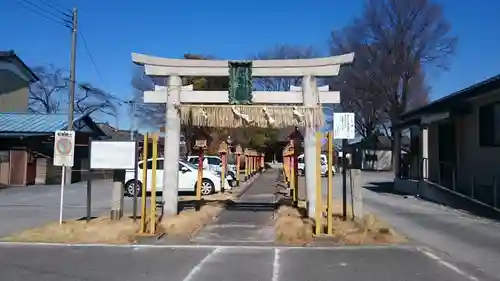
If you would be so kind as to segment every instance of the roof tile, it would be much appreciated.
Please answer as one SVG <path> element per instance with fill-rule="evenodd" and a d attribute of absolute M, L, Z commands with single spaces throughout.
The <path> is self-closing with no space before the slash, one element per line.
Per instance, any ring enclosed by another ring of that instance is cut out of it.
<path fill-rule="evenodd" d="M 68 124 L 68 116 L 61 114 L 49 114 L 27 113 L 0 113 L 0 131 L 7 132 L 39 133 L 53 132 L 67 128 Z M 75 115 L 75 122 L 84 116 L 81 115 Z"/>

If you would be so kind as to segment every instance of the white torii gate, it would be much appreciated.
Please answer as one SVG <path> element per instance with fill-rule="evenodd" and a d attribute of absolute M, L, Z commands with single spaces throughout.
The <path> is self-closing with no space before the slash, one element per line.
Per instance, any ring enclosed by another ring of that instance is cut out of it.
<path fill-rule="evenodd" d="M 326 77 L 337 76 L 341 65 L 352 63 L 355 53 L 322 58 L 281 60 L 260 60 L 252 61 L 252 77 L 303 77 L 301 87 L 292 86 L 290 91 L 279 92 L 259 91 L 252 92 L 252 105 L 229 105 L 228 91 L 194 91 L 192 85 L 182 87 L 181 76 L 198 77 L 218 77 L 229 76 L 229 61 L 221 60 L 201 60 L 161 58 L 140 54 L 132 53 L 133 62 L 144 66 L 146 75 L 166 77 L 167 87 L 156 86 L 154 91 L 144 92 L 144 103 L 166 103 L 166 127 L 163 186 L 164 210 L 167 215 L 177 214 L 179 145 L 181 122 L 189 116 L 193 117 L 191 121 L 197 126 L 226 127 L 238 127 L 248 122 L 255 126 L 265 127 L 272 125 L 277 127 L 298 126 L 305 127 L 304 143 L 305 151 L 307 198 L 309 202 L 309 216 L 313 218 L 315 211 L 315 162 L 315 133 L 323 123 L 323 116 L 321 104 L 331 104 L 340 103 L 340 92 L 329 91 L 328 86 L 317 87 L 316 77 Z M 208 119 L 207 115 L 213 114 L 224 117 Z"/>

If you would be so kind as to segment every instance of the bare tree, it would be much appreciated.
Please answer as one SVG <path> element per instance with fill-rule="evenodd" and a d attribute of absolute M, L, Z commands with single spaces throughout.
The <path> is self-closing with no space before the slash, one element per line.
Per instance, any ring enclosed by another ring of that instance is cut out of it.
<path fill-rule="evenodd" d="M 278 45 L 272 48 L 264 50 L 258 53 L 251 59 L 258 60 L 290 59 L 298 59 L 313 58 L 318 56 L 318 54 L 313 47 L 309 46 L 308 47 L 287 45 Z M 299 86 L 303 77 L 259 77 L 254 80 L 255 87 L 260 90 L 275 91 L 289 91 L 291 86 Z"/>
<path fill-rule="evenodd" d="M 387 104 L 387 99 L 384 92 L 375 87 L 373 81 L 377 79 L 381 79 L 378 67 L 373 61 L 377 56 L 373 57 L 371 47 L 363 44 L 354 44 L 351 42 L 344 42 L 345 38 L 333 37 L 332 44 L 332 53 L 337 54 L 351 52 L 356 52 L 356 59 L 352 65 L 342 69 L 340 75 L 331 79 L 330 85 L 334 88 L 340 90 L 341 94 L 341 107 L 343 111 L 352 112 L 356 114 L 356 134 L 365 139 L 372 138 L 378 131 L 387 118 L 386 112 Z"/>
<path fill-rule="evenodd" d="M 389 96 L 389 115 L 393 123 L 399 122 L 399 115 L 407 110 L 410 105 L 409 100 L 412 92 L 411 85 L 426 76 L 417 77 L 421 72 L 432 68 L 446 70 L 450 64 L 450 59 L 454 52 L 457 41 L 457 37 L 451 35 L 451 26 L 444 17 L 441 6 L 431 0 L 417 0 L 413 1 L 395 0 L 368 0 L 365 5 L 364 12 L 358 24 L 362 27 L 365 40 L 373 45 L 383 57 L 381 64 L 381 72 L 387 77 L 378 83 L 380 88 L 386 91 Z"/>
<path fill-rule="evenodd" d="M 31 85 L 29 89 L 29 108 L 31 112 L 55 113 L 59 111 L 61 102 L 60 97 L 68 89 L 68 82 L 66 74 L 63 70 L 55 68 L 53 65 L 46 67 L 42 66 L 36 67 L 33 70 L 40 79 L 37 83 Z"/>
<path fill-rule="evenodd" d="M 370 73 L 362 73 L 358 78 L 369 78 L 368 85 L 353 81 L 349 86 L 352 91 L 359 90 L 363 92 L 385 100 L 385 113 L 391 124 L 398 124 L 399 116 L 410 108 L 427 100 L 427 95 L 422 94 L 429 90 L 425 83 L 425 71 L 432 70 L 446 70 L 449 64 L 457 43 L 457 37 L 451 35 L 451 26 L 445 18 L 440 5 L 431 0 L 366 0 L 361 16 L 354 19 L 351 25 L 341 31 L 332 33 L 333 48 L 334 52 L 344 48 L 350 48 L 356 50 L 363 47 L 368 54 L 363 53 L 361 59 L 370 64 Z M 399 167 L 400 143 L 400 133 L 396 130 L 392 130 L 391 135 L 394 139 L 393 145 L 394 151 L 394 166 Z"/>
<path fill-rule="evenodd" d="M 111 94 L 99 88 L 93 86 L 89 83 L 82 83 L 77 85 L 79 90 L 77 93 L 75 99 L 75 106 L 74 108 L 76 113 L 85 114 L 97 114 L 103 115 L 116 116 L 118 104 L 121 101 L 115 97 Z"/>
<path fill-rule="evenodd" d="M 34 68 L 34 71 L 40 79 L 40 81 L 30 86 L 29 108 L 31 112 L 48 113 L 57 113 L 63 111 L 60 104 L 68 104 L 68 85 L 69 79 L 66 72 L 51 65 L 47 67 L 42 66 Z M 92 114 L 97 115 L 101 114 L 115 116 L 117 113 L 118 99 L 111 94 L 99 88 L 93 86 L 89 83 L 78 83 L 75 95 L 75 102 L 74 107 L 75 113 L 84 114 Z"/>
<path fill-rule="evenodd" d="M 154 90 L 154 84 L 153 80 L 149 77 L 145 75 L 144 71 L 144 67 L 139 65 L 133 65 L 132 70 L 132 78 L 131 82 L 135 104 L 135 111 L 134 113 L 135 117 L 139 119 L 141 123 L 149 127 L 159 128 L 164 125 L 165 115 L 165 104 L 159 104 L 143 103 L 143 95 L 144 91 Z"/>

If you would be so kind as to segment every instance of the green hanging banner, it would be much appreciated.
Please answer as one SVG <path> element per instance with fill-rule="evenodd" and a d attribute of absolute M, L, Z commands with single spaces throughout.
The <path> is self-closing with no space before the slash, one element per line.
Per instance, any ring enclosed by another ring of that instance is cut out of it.
<path fill-rule="evenodd" d="M 229 62 L 229 104 L 252 104 L 252 90 L 253 86 L 252 79 L 252 62 Z"/>

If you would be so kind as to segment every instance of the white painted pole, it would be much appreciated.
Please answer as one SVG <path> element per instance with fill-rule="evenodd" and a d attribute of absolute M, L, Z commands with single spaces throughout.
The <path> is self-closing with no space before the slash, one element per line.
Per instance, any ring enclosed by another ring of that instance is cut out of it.
<path fill-rule="evenodd" d="M 60 203 L 59 220 L 59 224 L 62 225 L 63 223 L 63 217 L 64 199 L 64 193 L 65 181 L 66 167 L 64 166 L 62 166 L 61 172 L 62 170 L 61 181 L 61 186 Z"/>
<path fill-rule="evenodd" d="M 168 79 L 165 128 L 164 159 L 164 170 L 162 196 L 164 201 L 164 214 L 168 216 L 177 214 L 178 208 L 178 171 L 180 151 L 181 120 L 179 111 L 175 108 L 175 104 L 180 104 L 180 97 L 182 82 L 180 77 L 176 75 L 171 75 Z"/>
<path fill-rule="evenodd" d="M 317 162 L 316 155 L 316 128 L 312 127 L 305 127 L 304 142 L 305 166 L 306 187 L 308 206 L 308 216 L 313 219 L 315 215 L 316 197 L 316 174 L 315 176 Z M 318 104 L 316 80 L 314 76 L 304 76 L 302 80 L 302 89 L 304 105 L 307 106 L 314 106 Z"/>

